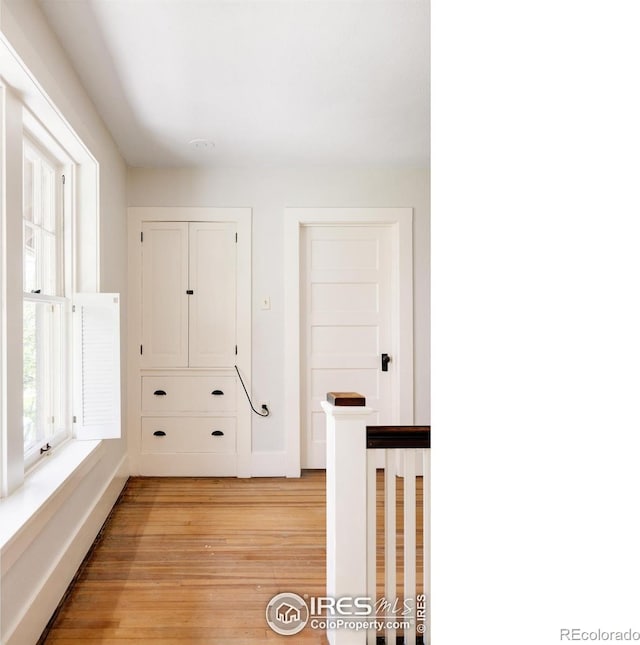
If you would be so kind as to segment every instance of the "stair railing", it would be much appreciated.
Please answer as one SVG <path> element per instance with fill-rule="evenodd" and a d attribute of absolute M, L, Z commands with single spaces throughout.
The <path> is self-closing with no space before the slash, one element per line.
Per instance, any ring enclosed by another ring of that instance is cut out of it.
<path fill-rule="evenodd" d="M 327 629 L 328 640 L 333 645 L 424 645 L 430 642 L 430 426 L 375 426 L 366 424 L 374 410 L 364 405 L 364 397 L 351 393 L 329 393 L 327 401 L 322 403 L 327 423 L 327 596 L 337 599 L 345 598 L 339 617 L 343 624 L 358 625 L 355 629 L 341 628 Z M 369 598 L 369 615 L 362 616 L 362 597 Z M 343 611 L 355 597 L 359 599 L 351 613 Z M 401 563 L 400 577 L 403 585 L 398 585 L 398 571 Z M 372 625 L 367 629 L 359 629 L 365 623 Z M 379 505 L 384 507 L 384 514 L 378 512 Z M 381 514 L 384 527 L 378 525 Z M 401 545 L 397 541 L 398 534 L 402 536 Z M 417 525 L 418 514 L 423 521 Z"/>

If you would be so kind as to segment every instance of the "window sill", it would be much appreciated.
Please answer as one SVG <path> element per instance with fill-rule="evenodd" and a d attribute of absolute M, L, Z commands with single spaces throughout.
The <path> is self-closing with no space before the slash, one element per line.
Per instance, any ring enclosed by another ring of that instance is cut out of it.
<path fill-rule="evenodd" d="M 0 500 L 0 575 L 8 571 L 24 550 L 40 532 L 77 486 L 78 482 L 98 463 L 104 451 L 103 441 L 83 441 L 71 440 L 27 474 L 23 485 L 8 497 Z"/>

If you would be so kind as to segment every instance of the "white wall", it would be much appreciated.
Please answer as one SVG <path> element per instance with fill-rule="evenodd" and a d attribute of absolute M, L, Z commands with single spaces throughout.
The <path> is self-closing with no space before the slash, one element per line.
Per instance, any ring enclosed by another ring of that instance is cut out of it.
<path fill-rule="evenodd" d="M 284 404 L 282 363 L 284 350 L 283 276 L 283 220 L 285 207 L 414 207 L 415 424 L 430 423 L 429 338 L 429 175 L 428 169 L 332 168 L 284 169 L 271 168 L 183 169 L 156 169 L 130 168 L 128 172 L 128 197 L 130 206 L 240 206 L 253 208 L 253 335 L 252 339 L 253 357 L 252 387 L 256 402 L 267 401 L 271 403 L 272 416 L 266 419 L 253 418 L 253 451 L 284 451 L 284 438 L 282 413 Z M 271 310 L 260 309 L 260 299 L 267 295 L 271 297 Z"/>
<path fill-rule="evenodd" d="M 36 641 L 116 498 L 126 478 L 126 433 L 123 427 L 123 439 L 105 442 L 101 458 L 91 472 L 81 479 L 40 533 L 23 549 L 22 555 L 0 582 L 0 599 L 11 607 L 10 615 L 3 610 L 3 624 L 2 643 L 18 643 L 25 645 Z M 88 147 L 100 165 L 100 291 L 121 292 L 122 321 L 126 320 L 126 167 L 114 143 L 69 63 L 60 45 L 47 26 L 37 5 L 33 0 L 2 0 L 0 6 L 0 26 L 4 35 L 74 130 Z M 13 634 L 7 633 L 22 612 L 26 612 Z M 122 354 L 122 373 L 126 375 L 126 357 Z M 50 569 L 37 565 L 44 562 L 50 565 Z M 123 420 L 126 401 L 123 395 Z"/>

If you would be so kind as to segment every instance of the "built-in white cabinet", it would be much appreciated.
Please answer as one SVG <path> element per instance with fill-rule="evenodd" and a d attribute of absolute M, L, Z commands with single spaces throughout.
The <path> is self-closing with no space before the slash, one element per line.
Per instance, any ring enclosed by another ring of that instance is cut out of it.
<path fill-rule="evenodd" d="M 231 475 L 248 476 L 250 449 L 250 412 L 238 380 L 236 365 L 243 369 L 246 382 L 250 380 L 250 209 L 146 209 L 130 209 L 130 261 L 131 271 L 129 344 L 138 359 L 130 371 L 130 459 L 133 473 L 145 475 L 222 476 Z"/>
<path fill-rule="evenodd" d="M 233 365 L 236 349 L 236 233 L 234 223 L 186 222 L 146 222 L 142 225 L 141 238 L 142 270 L 142 330 L 141 354 L 143 367 L 227 367 Z"/>

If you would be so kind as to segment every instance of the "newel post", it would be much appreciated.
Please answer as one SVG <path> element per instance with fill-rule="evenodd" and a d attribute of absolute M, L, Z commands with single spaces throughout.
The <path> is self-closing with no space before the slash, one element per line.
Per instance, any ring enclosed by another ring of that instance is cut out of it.
<path fill-rule="evenodd" d="M 339 393 L 331 392 L 322 403 L 326 416 L 326 506 L 327 554 L 327 596 L 337 599 L 345 597 L 362 597 L 367 595 L 367 474 L 366 427 L 368 419 L 373 410 L 365 405 L 364 396 L 354 393 Z M 366 643 L 366 630 L 355 631 L 342 628 L 326 632 L 331 645 L 359 645 Z M 362 619 L 355 607 L 352 614 L 346 605 L 340 612 L 329 612 L 328 617 Z"/>

